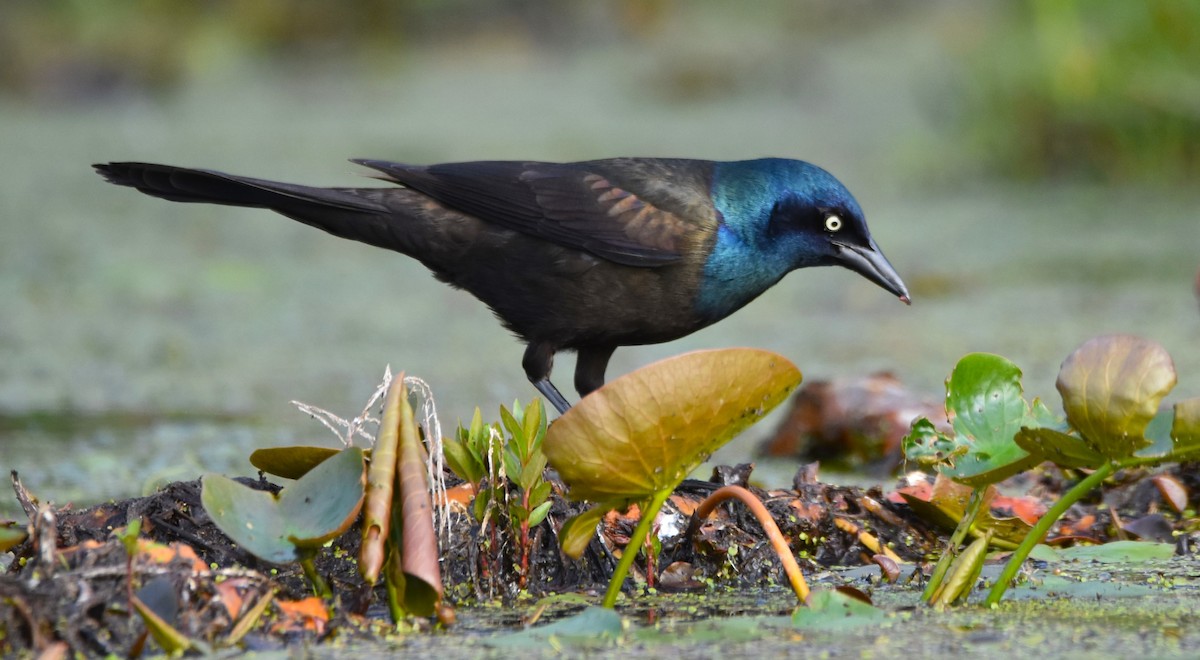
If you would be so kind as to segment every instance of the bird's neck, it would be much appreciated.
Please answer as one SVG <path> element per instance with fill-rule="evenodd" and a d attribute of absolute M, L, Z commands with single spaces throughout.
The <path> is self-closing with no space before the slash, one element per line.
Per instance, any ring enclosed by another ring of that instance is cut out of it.
<path fill-rule="evenodd" d="M 719 227 L 715 245 L 705 264 L 699 292 L 695 303 L 697 313 L 712 323 L 736 311 L 764 292 L 797 266 L 790 257 L 778 251 L 764 249 L 760 246 L 746 242 L 739 233 L 723 224 Z"/>
<path fill-rule="evenodd" d="M 789 271 L 807 264 L 796 263 L 796 251 L 775 241 L 769 231 L 771 210 L 780 193 L 773 177 L 763 170 L 775 167 L 774 160 L 721 163 L 714 172 L 713 187 L 713 201 L 719 220 L 716 241 L 705 263 L 695 307 L 697 314 L 712 323 L 736 311 L 776 283 Z"/>

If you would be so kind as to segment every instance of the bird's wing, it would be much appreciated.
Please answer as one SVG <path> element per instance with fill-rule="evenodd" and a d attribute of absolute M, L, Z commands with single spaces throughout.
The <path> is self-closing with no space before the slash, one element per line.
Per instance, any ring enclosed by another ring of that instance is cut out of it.
<path fill-rule="evenodd" d="M 638 171 L 621 180 L 620 161 L 599 161 L 563 164 L 536 162 L 484 161 L 417 166 L 374 160 L 353 161 L 383 173 L 384 178 L 423 193 L 443 205 L 491 223 L 572 248 L 581 249 L 614 262 L 637 266 L 658 266 L 677 261 L 682 256 L 688 231 L 694 229 L 695 221 L 681 216 L 687 209 L 670 203 L 670 198 L 652 190 L 669 184 L 663 181 L 648 182 Z"/>

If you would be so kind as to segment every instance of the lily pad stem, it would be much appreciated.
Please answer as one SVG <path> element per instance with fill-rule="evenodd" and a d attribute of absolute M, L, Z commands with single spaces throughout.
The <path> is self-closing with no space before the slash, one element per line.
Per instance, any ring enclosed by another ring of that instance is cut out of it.
<path fill-rule="evenodd" d="M 628 571 L 643 545 L 646 537 L 661 508 L 670 495 L 672 490 L 666 489 L 654 493 L 648 505 L 642 508 L 642 514 L 638 524 L 635 528 L 616 568 L 612 576 L 603 601 L 602 607 L 613 609 Z"/>
<path fill-rule="evenodd" d="M 1066 492 L 1037 522 L 1011 556 L 989 592 L 984 604 L 989 607 L 998 604 L 1004 593 L 1035 545 L 1041 542 L 1051 527 L 1069 507 L 1095 488 L 1114 471 L 1117 465 L 1110 461 L 1104 463 L 1091 474 Z"/>
<path fill-rule="evenodd" d="M 953 533 L 932 573 L 928 584 L 922 595 L 922 602 L 932 603 L 935 595 L 942 584 L 946 574 L 957 554 L 968 532 L 972 528 L 984 501 L 984 496 L 987 486 L 974 488 L 970 497 L 963 517 Z"/>
<path fill-rule="evenodd" d="M 758 520 L 763 528 L 783 566 L 785 572 L 793 589 L 801 603 L 806 603 L 809 595 L 809 588 L 788 544 L 771 515 L 760 499 L 744 487 L 733 485 L 720 488 L 707 497 L 697 508 L 695 514 L 695 520 L 706 518 L 725 499 L 735 498 L 744 503 Z"/>
<path fill-rule="evenodd" d="M 313 556 L 309 556 L 298 560 L 306 577 L 309 581 L 313 588 L 315 595 L 327 600 L 332 598 L 333 594 L 329 585 L 316 569 Z"/>

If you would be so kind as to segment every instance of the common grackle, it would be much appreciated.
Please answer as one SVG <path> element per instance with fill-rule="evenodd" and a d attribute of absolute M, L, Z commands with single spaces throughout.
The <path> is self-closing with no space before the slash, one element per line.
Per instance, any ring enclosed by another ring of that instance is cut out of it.
<path fill-rule="evenodd" d="M 440 280 L 469 292 L 489 306 L 504 325 L 527 343 L 522 364 L 528 378 L 562 413 L 570 406 L 549 379 L 555 354 L 564 349 L 578 352 L 574 386 L 582 397 L 602 385 L 609 358 L 618 346 L 670 342 L 732 314 L 796 268 L 835 265 L 847 267 L 908 302 L 907 288 L 871 238 L 860 207 L 846 188 L 825 170 L 805 162 L 775 158 L 730 162 L 643 158 L 618 158 L 570 163 L 487 161 L 417 166 L 374 160 L 352 161 L 378 171 L 377 178 L 401 187 L 317 188 L 164 165 L 125 162 L 94 165 L 109 182 L 169 200 L 267 208 L 334 235 L 401 252 L 422 262 Z"/>

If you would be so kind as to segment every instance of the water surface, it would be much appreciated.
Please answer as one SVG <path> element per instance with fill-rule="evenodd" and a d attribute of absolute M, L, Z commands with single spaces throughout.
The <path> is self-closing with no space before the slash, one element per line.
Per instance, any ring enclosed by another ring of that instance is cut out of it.
<path fill-rule="evenodd" d="M 1062 358 L 1097 333 L 1130 332 L 1158 340 L 1173 354 L 1180 374 L 1177 397 L 1200 395 L 1200 312 L 1190 284 L 1200 262 L 1200 194 L 1189 190 L 1012 184 L 956 174 L 945 163 L 963 155 L 940 152 L 948 129 L 928 117 L 943 52 L 920 25 L 906 30 L 809 43 L 779 44 L 776 56 L 796 63 L 763 68 L 759 52 L 731 53 L 735 72 L 756 76 L 721 93 L 680 99 L 657 84 L 683 59 L 648 44 L 623 49 L 593 48 L 552 58 L 517 48 L 475 57 L 447 52 L 420 53 L 391 68 L 306 71 L 256 69 L 210 72 L 171 97 L 128 99 L 51 109 L 12 99 L 0 100 L 0 183 L 0 469 L 17 469 L 36 494 L 60 503 L 133 495 L 163 479 L 191 478 L 207 470 L 250 473 L 245 455 L 259 445 L 333 441 L 326 430 L 291 408 L 295 398 L 350 416 L 358 412 L 388 363 L 430 382 L 445 425 L 535 394 L 519 367 L 522 349 L 473 298 L 435 282 L 419 264 L 395 254 L 338 239 L 263 211 L 166 203 L 105 184 L 88 166 L 106 160 L 144 160 L 221 169 L 254 176 L 323 185 L 361 185 L 349 156 L 425 162 L 495 158 L 567 160 L 623 155 L 743 158 L 773 155 L 810 159 L 832 170 L 857 194 L 879 243 L 913 290 L 912 308 L 844 269 L 800 271 L 726 322 L 671 344 L 618 350 L 609 377 L 687 349 L 743 345 L 773 349 L 796 362 L 809 380 L 892 369 L 914 388 L 937 397 L 948 370 L 967 351 L 1001 352 L 1024 368 L 1029 391 L 1057 400 L 1052 383 Z M 743 462 L 770 419 L 717 455 L 720 461 Z M 563 356 L 554 372 L 564 389 L 571 381 L 571 357 Z M 15 515 L 16 503 L 0 496 L 0 515 Z"/>

